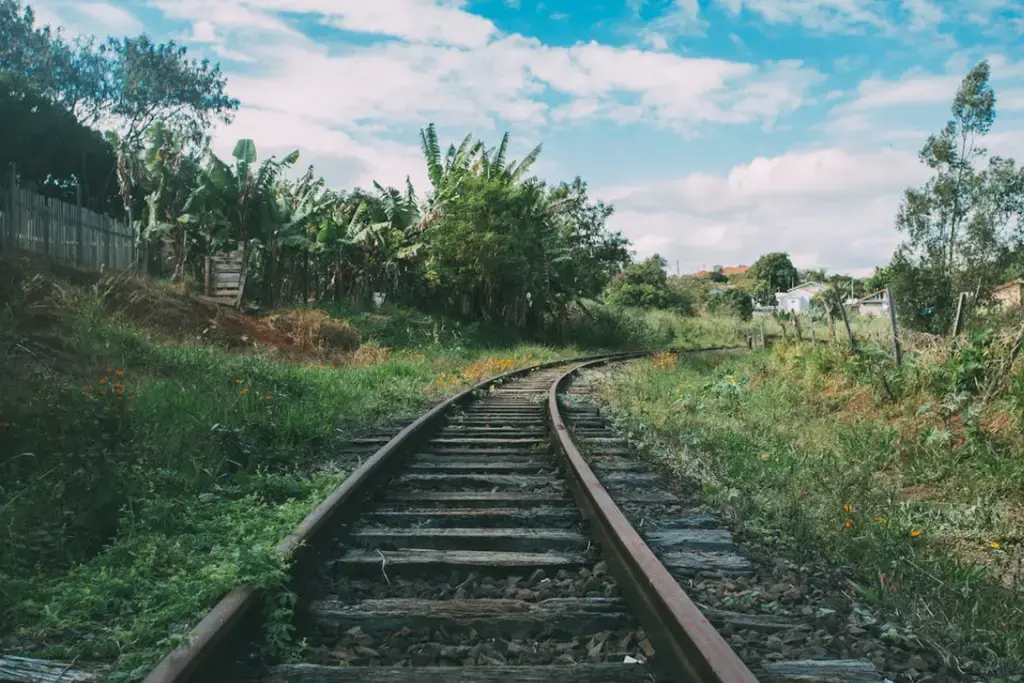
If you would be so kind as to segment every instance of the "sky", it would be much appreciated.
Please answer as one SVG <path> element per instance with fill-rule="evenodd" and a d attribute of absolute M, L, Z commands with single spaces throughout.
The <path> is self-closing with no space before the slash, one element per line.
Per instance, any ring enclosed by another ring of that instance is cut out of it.
<path fill-rule="evenodd" d="M 916 154 L 929 135 L 945 125 L 960 80 L 980 59 L 990 60 L 998 119 L 986 143 L 991 154 L 1024 158 L 1024 0 L 29 0 L 41 22 L 63 26 L 69 34 L 125 35 L 146 32 L 158 40 L 174 40 L 222 65 L 230 94 L 242 102 L 234 122 L 214 131 L 214 150 L 227 157 L 238 138 L 253 138 L 262 157 L 300 149 L 302 167 L 311 164 L 334 187 L 370 186 L 373 180 L 402 187 L 408 175 L 421 194 L 429 188 L 419 145 L 419 129 L 434 121 L 444 146 L 471 133 L 493 146 L 509 130 L 513 159 L 543 143 L 535 173 L 551 183 L 582 176 L 592 195 L 616 207 L 608 226 L 629 237 L 639 258 L 658 252 L 683 274 L 714 265 L 750 265 L 762 252 L 786 251 L 798 267 L 865 275 L 887 262 L 900 239 L 893 222 L 904 189 L 924 183 L 930 175 Z"/>

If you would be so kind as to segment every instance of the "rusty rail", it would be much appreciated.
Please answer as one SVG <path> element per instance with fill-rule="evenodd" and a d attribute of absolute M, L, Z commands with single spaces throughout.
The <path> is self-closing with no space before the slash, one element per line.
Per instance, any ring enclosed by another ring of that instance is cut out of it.
<path fill-rule="evenodd" d="M 476 392 L 535 371 L 558 366 L 597 360 L 606 362 L 645 355 L 649 352 L 609 354 L 551 361 L 513 371 L 485 380 L 437 405 L 404 429 L 377 451 L 347 478 L 278 545 L 278 552 L 293 558 L 301 548 L 315 548 L 319 535 L 346 510 L 379 484 L 382 477 L 408 447 L 444 423 L 447 411 L 454 406 L 470 401 Z M 218 649 L 243 626 L 256 617 L 254 608 L 259 604 L 260 593 L 244 584 L 232 590 L 207 614 L 191 632 L 192 638 L 189 645 L 177 648 L 166 656 L 149 673 L 142 683 L 184 683 L 196 681 L 211 664 Z"/>
<path fill-rule="evenodd" d="M 553 445 L 566 459 L 570 485 L 577 503 L 591 524 L 591 530 L 601 543 L 602 553 L 631 607 L 636 609 L 642 624 L 656 651 L 656 664 L 672 680 L 691 683 L 757 683 L 757 679 L 694 604 L 628 521 L 602 485 L 575 445 L 561 415 L 558 403 L 558 394 L 580 370 L 616 361 L 624 358 L 604 358 L 581 363 L 568 371 L 552 384 L 548 398 L 548 413 Z"/>

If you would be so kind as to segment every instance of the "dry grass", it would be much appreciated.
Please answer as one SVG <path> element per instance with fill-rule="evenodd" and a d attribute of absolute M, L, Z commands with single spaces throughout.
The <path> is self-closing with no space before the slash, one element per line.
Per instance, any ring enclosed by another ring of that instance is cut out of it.
<path fill-rule="evenodd" d="M 271 327 L 285 335 L 301 350 L 320 352 L 349 352 L 357 350 L 360 346 L 360 338 L 358 332 L 345 321 L 333 318 L 324 311 L 317 309 L 284 310 L 269 317 Z"/>

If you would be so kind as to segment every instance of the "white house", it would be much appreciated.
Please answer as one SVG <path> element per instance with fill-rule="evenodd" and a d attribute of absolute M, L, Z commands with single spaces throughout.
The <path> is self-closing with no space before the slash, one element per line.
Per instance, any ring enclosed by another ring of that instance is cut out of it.
<path fill-rule="evenodd" d="M 813 296 L 827 289 L 825 285 L 814 282 L 805 282 L 785 292 L 781 292 L 776 294 L 778 310 L 782 311 L 797 312 L 805 312 L 810 310 L 810 303 Z"/>
<path fill-rule="evenodd" d="M 889 314 L 889 307 L 886 288 L 871 293 L 859 299 L 853 304 L 853 308 L 862 315 L 869 316 L 880 316 Z"/>

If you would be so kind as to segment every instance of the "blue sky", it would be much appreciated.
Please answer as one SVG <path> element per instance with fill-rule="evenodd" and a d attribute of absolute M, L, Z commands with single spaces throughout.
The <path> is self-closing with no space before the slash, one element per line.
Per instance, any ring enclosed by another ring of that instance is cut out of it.
<path fill-rule="evenodd" d="M 899 238 L 892 224 L 902 190 L 928 178 L 915 152 L 946 121 L 959 80 L 979 59 L 990 59 L 999 118 L 987 144 L 991 152 L 1022 159 L 1024 148 L 1024 0 L 593 0 L 38 0 L 31 3 L 43 22 L 64 25 L 69 33 L 121 34 L 145 31 L 160 40 L 172 38 L 220 62 L 242 107 L 233 125 L 215 132 L 215 148 L 226 155 L 239 137 L 252 137 L 263 155 L 295 149 L 336 187 L 402 183 L 407 174 L 421 190 L 428 188 L 418 149 L 418 128 L 434 120 L 444 141 L 456 141 L 471 131 L 494 145 L 508 129 L 517 155 L 543 142 L 537 173 L 552 182 L 582 175 L 595 195 L 617 206 L 611 225 L 631 238 L 640 256 L 658 251 L 685 272 L 712 265 L 748 264 L 765 251 L 787 250 L 799 266 L 862 274 L 887 261 Z"/>

